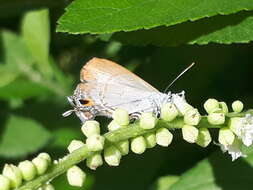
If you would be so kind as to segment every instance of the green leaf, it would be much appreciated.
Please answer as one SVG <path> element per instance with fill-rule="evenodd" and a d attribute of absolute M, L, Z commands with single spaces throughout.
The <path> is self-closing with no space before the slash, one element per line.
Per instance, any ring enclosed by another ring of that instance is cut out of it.
<path fill-rule="evenodd" d="M 16 34 L 9 31 L 2 31 L 1 34 L 1 39 L 2 49 L 4 57 L 4 61 L 6 65 L 7 64 L 9 68 L 12 68 L 12 71 L 15 72 L 20 69 L 21 65 L 33 64 L 34 60 L 30 54 L 22 38 L 17 35 Z"/>
<path fill-rule="evenodd" d="M 164 176 L 159 178 L 155 183 L 151 189 L 152 190 L 169 190 L 170 187 L 180 179 L 181 178 L 177 176 L 173 176 L 169 175 L 170 176 Z"/>
<path fill-rule="evenodd" d="M 121 32 L 113 34 L 112 39 L 120 41 L 125 44 L 140 45 L 144 45 L 151 44 L 159 46 L 175 46 L 188 43 L 189 44 L 206 44 L 211 42 L 218 43 L 228 44 L 233 43 L 245 43 L 253 40 L 253 12 L 251 11 L 249 12 L 242 12 L 235 14 L 224 16 L 217 16 L 209 18 L 202 19 L 194 22 L 187 22 L 172 26 L 168 27 L 163 26 L 155 28 L 148 30 L 142 30 L 131 32 Z"/>
<path fill-rule="evenodd" d="M 247 158 L 243 158 L 239 159 L 234 162 L 232 162 L 230 157 L 226 156 L 220 151 L 214 153 L 208 158 L 201 161 L 193 168 L 184 173 L 176 183 L 171 186 L 170 185 L 164 189 L 171 190 L 208 190 L 212 189 L 213 190 L 239 190 L 237 189 L 250 190 L 253 186 L 253 182 L 252 178 L 253 174 L 253 152 L 249 153 Z"/>
<path fill-rule="evenodd" d="M 28 12 L 24 15 L 21 28 L 22 28 L 22 35 L 29 50 L 36 61 L 40 70 L 45 74 L 52 74 L 52 70 L 50 66 L 49 57 L 50 32 L 49 13 L 47 9 L 43 9 L 41 10 L 37 10 Z"/>
<path fill-rule="evenodd" d="M 237 12 L 243 10 L 253 10 L 253 0 L 245 0 L 241 1 L 235 0 L 163 0 L 132 0 L 124 1 L 112 0 L 108 1 L 100 0 L 75 0 L 66 10 L 65 14 L 59 19 L 57 31 L 63 32 L 67 32 L 75 34 L 84 33 L 90 33 L 95 34 L 108 33 L 120 31 L 131 31 L 141 29 L 148 29 L 163 25 L 168 26 L 184 22 L 190 20 L 192 21 L 206 17 L 209 17 L 220 14 L 225 15 Z"/>
<path fill-rule="evenodd" d="M 51 66 L 54 76 L 53 74 L 54 79 L 59 86 L 60 88 L 64 89 L 64 90 L 66 94 L 72 93 L 72 88 L 71 88 L 73 85 L 73 78 L 70 77 L 70 75 L 64 74 L 62 70 L 61 71 L 52 57 L 50 57 L 50 60 L 49 58 L 52 68 Z"/>
<path fill-rule="evenodd" d="M 57 130 L 53 132 L 53 133 L 55 140 L 50 146 L 53 147 L 62 148 L 66 148 L 73 139 L 82 139 L 83 137 L 82 133 L 78 130 L 69 128 L 61 128 Z"/>
<path fill-rule="evenodd" d="M 0 156 L 8 158 L 12 158 L 23 157 L 31 153 L 33 153 L 46 145 L 49 141 L 51 136 L 49 132 L 40 124 L 34 120 L 31 119 L 18 116 L 11 116 L 6 124 L 4 132 L 2 134 L 0 146 Z"/>
<path fill-rule="evenodd" d="M 16 80 L 7 85 L 0 87 L 0 99 L 4 99 L 6 100 L 13 99 L 17 99 L 22 98 L 20 99 L 25 99 L 38 96 L 42 96 L 47 95 L 50 93 L 49 89 L 37 83 L 30 81 L 22 79 L 16 79 Z"/>
<path fill-rule="evenodd" d="M 0 74 L 1 78 L 0 83 L 0 88 L 6 85 L 7 85 L 13 81 L 18 77 L 19 73 L 14 71 L 12 71 L 5 65 L 1 64 L 0 67 Z"/>

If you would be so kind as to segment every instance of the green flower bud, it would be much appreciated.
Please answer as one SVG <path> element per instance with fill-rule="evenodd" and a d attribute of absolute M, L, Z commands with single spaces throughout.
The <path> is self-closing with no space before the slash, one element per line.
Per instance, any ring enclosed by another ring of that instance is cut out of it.
<path fill-rule="evenodd" d="M 236 102 L 235 100 L 232 104 L 232 107 L 233 111 L 238 113 L 242 111 L 244 106 L 242 102 L 238 100 Z"/>
<path fill-rule="evenodd" d="M 185 102 L 181 107 L 180 106 L 179 112 L 181 115 L 185 115 L 185 113 L 189 110 L 194 109 L 193 106 L 192 106 L 189 104 Z"/>
<path fill-rule="evenodd" d="M 147 133 L 149 134 L 145 134 L 144 136 L 146 143 L 147 148 L 151 148 L 155 147 L 156 143 L 157 145 L 156 141 L 156 137 L 155 133 Z"/>
<path fill-rule="evenodd" d="M 229 127 L 237 136 L 241 136 L 241 131 L 243 123 L 243 118 L 238 117 L 235 117 L 231 118 L 229 123 Z"/>
<path fill-rule="evenodd" d="M 2 175 L 0 175 L 0 190 L 9 190 L 10 188 L 10 180 L 6 177 Z"/>
<path fill-rule="evenodd" d="M 120 162 L 121 158 L 121 154 L 119 150 L 115 147 L 114 146 L 110 146 L 110 147 L 105 148 L 104 153 L 104 158 L 107 164 L 111 166 L 118 166 Z"/>
<path fill-rule="evenodd" d="M 207 118 L 208 122 L 213 125 L 221 125 L 225 123 L 225 114 L 223 113 L 210 113 Z"/>
<path fill-rule="evenodd" d="M 157 130 L 156 133 L 156 141 L 158 145 L 166 147 L 170 144 L 171 144 L 173 137 L 172 133 L 167 129 L 165 128 L 161 128 Z"/>
<path fill-rule="evenodd" d="M 194 143 L 196 142 L 198 138 L 198 134 L 199 132 L 197 128 L 193 126 L 189 125 L 184 125 L 182 128 L 182 132 L 183 138 L 184 140 L 190 143 Z"/>
<path fill-rule="evenodd" d="M 123 126 L 119 125 L 115 120 L 113 120 L 109 123 L 108 127 L 107 125 L 109 131 L 113 131 L 121 128 L 125 126 Z"/>
<path fill-rule="evenodd" d="M 31 161 L 25 160 L 27 161 L 20 162 L 18 166 L 18 167 L 20 170 L 22 174 L 23 179 L 26 181 L 32 180 L 36 175 L 37 173 L 36 167 L 34 165 Z"/>
<path fill-rule="evenodd" d="M 100 134 L 100 126 L 99 122 L 98 122 L 94 120 L 89 120 L 91 121 L 87 121 L 82 125 L 81 129 L 83 133 L 86 137 L 88 137 L 94 134 Z"/>
<path fill-rule="evenodd" d="M 68 147 L 69 148 L 67 148 L 70 153 L 84 146 L 85 145 L 82 141 L 76 140 L 72 140 Z"/>
<path fill-rule="evenodd" d="M 153 115 L 152 113 L 142 113 L 140 119 L 140 127 L 144 129 L 150 129 L 154 128 L 156 124 L 156 120 L 157 120 Z"/>
<path fill-rule="evenodd" d="M 209 112 L 209 114 L 214 112 L 218 110 L 216 109 L 219 109 L 219 102 L 215 99 L 208 99 L 204 104 L 204 109 L 205 109 L 208 114 Z"/>
<path fill-rule="evenodd" d="M 54 185 L 48 184 L 47 184 L 43 186 L 42 189 L 43 190 L 54 190 L 56 189 L 52 186 Z"/>
<path fill-rule="evenodd" d="M 145 152 L 146 148 L 146 144 L 145 140 L 143 136 L 138 136 L 140 137 L 136 137 L 131 140 L 131 149 L 134 153 L 139 154 L 143 154 L 141 153 Z"/>
<path fill-rule="evenodd" d="M 179 114 L 178 110 L 177 109 L 173 103 L 168 103 L 164 104 L 161 108 L 161 119 L 165 120 L 166 121 L 171 121 L 175 119 Z"/>
<path fill-rule="evenodd" d="M 71 167 L 71 168 L 67 170 L 67 178 L 68 182 L 71 186 L 82 187 L 86 178 L 86 175 L 84 171 L 77 166 L 75 166 Z"/>
<path fill-rule="evenodd" d="M 102 136 L 94 134 L 94 135 L 91 136 L 86 139 L 86 143 L 87 147 L 90 151 L 98 151 L 102 150 L 104 146 L 105 138 Z"/>
<path fill-rule="evenodd" d="M 234 141 L 235 137 L 234 133 L 227 127 L 224 127 L 219 130 L 219 135 L 218 139 L 220 144 L 222 144 L 226 146 L 228 145 L 232 145 Z"/>
<path fill-rule="evenodd" d="M 11 164 L 10 165 L 6 164 L 5 165 L 3 171 L 3 176 L 7 177 L 10 181 L 10 184 L 11 188 L 16 188 L 20 186 L 22 182 L 22 174 L 19 168 Z"/>
<path fill-rule="evenodd" d="M 120 125 L 128 125 L 129 123 L 129 115 L 127 111 L 123 109 L 116 109 L 113 113 L 113 115 L 112 116 L 115 121 Z"/>
<path fill-rule="evenodd" d="M 45 159 L 48 161 L 48 164 L 51 164 L 52 160 L 50 155 L 47 153 L 41 153 L 37 156 Z"/>
<path fill-rule="evenodd" d="M 199 121 L 200 121 L 201 117 L 197 109 L 191 109 L 187 111 L 184 116 L 184 123 L 188 125 L 198 125 Z"/>
<path fill-rule="evenodd" d="M 87 167 L 88 167 L 93 170 L 96 170 L 96 168 L 102 165 L 103 165 L 103 161 L 102 157 L 100 153 L 96 153 L 87 158 L 86 163 Z"/>
<path fill-rule="evenodd" d="M 199 132 L 198 137 L 196 142 L 199 146 L 203 147 L 207 147 L 210 143 L 212 139 L 211 140 L 211 136 L 209 130 L 206 128 L 199 128 Z"/>
<path fill-rule="evenodd" d="M 33 159 L 32 162 L 35 166 L 37 170 L 37 173 L 40 175 L 44 174 L 46 171 L 49 165 L 47 160 L 41 157 L 37 157 Z"/>
<path fill-rule="evenodd" d="M 219 106 L 221 107 L 223 113 L 226 114 L 228 113 L 228 107 L 226 103 L 224 102 L 219 102 Z"/>
<path fill-rule="evenodd" d="M 127 155 L 129 152 L 129 141 L 127 140 L 123 140 L 125 141 L 121 141 L 116 144 L 117 147 L 121 153 L 121 155 Z"/>

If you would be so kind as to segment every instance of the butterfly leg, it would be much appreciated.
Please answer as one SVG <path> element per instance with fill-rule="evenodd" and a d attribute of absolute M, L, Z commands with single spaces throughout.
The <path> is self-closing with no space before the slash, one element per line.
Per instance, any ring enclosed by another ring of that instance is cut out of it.
<path fill-rule="evenodd" d="M 158 118 L 160 118 L 161 112 L 161 108 L 158 103 L 154 100 L 152 102 L 153 107 L 153 111 L 154 115 Z"/>
<path fill-rule="evenodd" d="M 160 118 L 161 114 L 161 111 L 160 107 L 156 106 L 155 111 L 155 116 L 158 118 Z"/>

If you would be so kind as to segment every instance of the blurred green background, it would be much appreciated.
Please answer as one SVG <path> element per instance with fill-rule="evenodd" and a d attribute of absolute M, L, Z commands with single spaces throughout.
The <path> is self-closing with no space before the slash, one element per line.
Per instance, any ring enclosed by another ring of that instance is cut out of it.
<path fill-rule="evenodd" d="M 2 167 L 4 163 L 16 163 L 21 160 L 30 159 L 39 152 L 46 151 L 56 159 L 67 153 L 66 148 L 72 139 L 82 139 L 83 137 L 80 131 L 80 121 L 74 115 L 64 118 L 60 115 L 71 107 L 66 100 L 66 96 L 71 95 L 79 81 L 79 71 L 86 62 L 93 57 L 106 58 L 118 62 L 132 71 L 161 91 L 185 68 L 193 61 L 197 64 L 170 88 L 172 92 L 186 91 L 186 97 L 189 102 L 204 113 L 202 106 L 205 100 L 213 97 L 226 102 L 230 105 L 234 100 L 239 99 L 244 102 L 246 108 L 252 108 L 253 100 L 252 78 L 253 74 L 253 43 L 228 45 L 211 44 L 207 45 L 186 45 L 174 47 L 138 46 L 125 45 L 113 40 L 106 41 L 102 40 L 107 36 L 83 35 L 71 35 L 55 32 L 57 19 L 63 14 L 64 8 L 71 2 L 64 0 L 50 1 L 16 0 L 4 1 L 0 3 L 1 52 L 0 59 L 0 135 L 0 163 Z M 213 174 L 215 178 L 215 183 L 222 189 L 227 190 L 232 188 L 221 179 L 229 173 L 244 172 L 248 175 L 252 174 L 251 166 L 246 167 L 247 163 L 242 160 L 232 163 L 228 155 L 223 155 L 220 151 L 213 153 L 219 148 L 212 144 L 204 149 L 194 144 L 189 144 L 183 141 L 180 131 L 172 131 L 175 135 L 173 143 L 167 148 L 158 147 L 147 150 L 142 156 L 131 153 L 123 158 L 119 167 L 110 167 L 105 164 L 94 172 L 85 167 L 85 163 L 79 164 L 88 174 L 87 183 L 83 189 L 103 190 L 130 189 L 136 190 L 147 189 L 167 189 L 173 177 L 166 180 L 160 176 L 179 176 L 193 167 L 201 160 L 207 158 L 214 169 Z M 53 181 L 56 189 L 79 189 L 68 186 L 64 175 Z M 100 117 L 99 119 L 105 124 L 109 121 Z M 241 189 L 252 189 L 250 186 Z M 224 170 L 220 170 L 224 165 Z M 220 175 L 224 171 L 224 176 Z"/>

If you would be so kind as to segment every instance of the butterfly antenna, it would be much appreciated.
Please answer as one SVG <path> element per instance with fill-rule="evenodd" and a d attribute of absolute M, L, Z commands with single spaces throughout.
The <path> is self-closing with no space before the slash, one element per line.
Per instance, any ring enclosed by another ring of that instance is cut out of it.
<path fill-rule="evenodd" d="M 165 94 L 171 86 L 185 73 L 191 68 L 193 67 L 195 63 L 194 62 L 190 65 L 179 74 L 166 88 L 164 91 Z"/>

